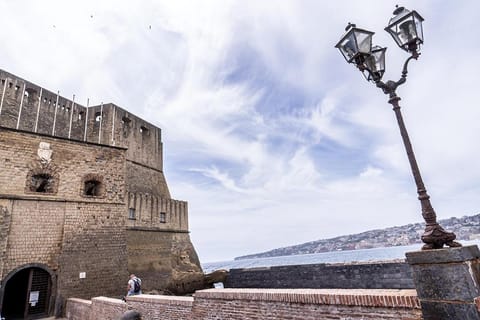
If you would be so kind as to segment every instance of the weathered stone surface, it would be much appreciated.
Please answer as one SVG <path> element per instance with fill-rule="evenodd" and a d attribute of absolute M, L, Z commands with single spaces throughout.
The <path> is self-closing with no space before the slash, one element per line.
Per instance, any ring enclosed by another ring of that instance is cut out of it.
<path fill-rule="evenodd" d="M 259 268 L 231 269 L 225 283 L 225 287 L 236 288 L 342 288 L 347 289 L 351 288 L 380 289 L 409 289 L 414 287 L 411 267 L 407 264 L 402 262 L 391 262 L 387 263 L 338 264 L 317 264 L 284 266 L 280 266 L 265 268 Z"/>
<path fill-rule="evenodd" d="M 129 310 L 125 312 L 120 319 L 121 320 L 142 320 L 141 314 L 137 311 L 133 310 Z"/>
<path fill-rule="evenodd" d="M 418 296 L 420 299 L 449 300 L 472 302 L 474 298 L 480 295 L 479 289 L 471 273 L 471 264 L 468 262 L 451 264 L 413 265 L 414 275 Z"/>
<path fill-rule="evenodd" d="M 220 282 L 224 283 L 225 282 L 228 275 L 228 271 L 226 270 L 216 270 L 216 271 L 206 274 L 205 275 L 205 281 L 208 286 L 208 287 L 212 287 L 214 283 Z"/>
<path fill-rule="evenodd" d="M 414 281 L 421 304 L 422 308 L 422 313 L 425 320 L 476 320 L 480 319 L 478 310 L 475 305 L 475 301 L 476 297 L 480 296 L 480 266 L 479 251 L 477 246 L 470 246 L 466 247 L 435 250 L 427 250 L 419 252 L 407 253 L 407 261 L 412 265 Z"/>
<path fill-rule="evenodd" d="M 410 265 L 419 264 L 443 263 L 460 262 L 480 258 L 480 252 L 479 247 L 475 245 L 461 247 L 440 249 L 434 250 L 429 250 L 409 252 L 406 253 L 407 260 Z"/>
<path fill-rule="evenodd" d="M 421 301 L 421 305 L 423 316 L 423 320 L 480 320 L 480 316 L 474 304 L 465 304 L 451 303 L 441 302 Z"/>

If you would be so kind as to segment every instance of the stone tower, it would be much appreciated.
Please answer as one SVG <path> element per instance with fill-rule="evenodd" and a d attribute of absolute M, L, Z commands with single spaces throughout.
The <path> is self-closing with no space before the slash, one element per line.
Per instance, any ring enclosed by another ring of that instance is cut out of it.
<path fill-rule="evenodd" d="M 0 311 L 2 315 L 23 316 L 60 314 L 66 297 L 89 298 L 100 295 L 118 297 L 124 295 L 129 273 L 134 273 L 142 278 L 143 290 L 166 290 L 181 293 L 196 285 L 193 275 L 202 276 L 200 264 L 189 236 L 187 202 L 172 199 L 163 171 L 163 148 L 160 129 L 112 103 L 86 107 L 0 69 Z"/>

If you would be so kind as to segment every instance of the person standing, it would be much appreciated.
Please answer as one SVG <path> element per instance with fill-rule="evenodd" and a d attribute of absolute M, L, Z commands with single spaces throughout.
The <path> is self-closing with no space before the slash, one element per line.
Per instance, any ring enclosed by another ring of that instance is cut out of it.
<path fill-rule="evenodd" d="M 127 291 L 127 296 L 137 295 L 142 294 L 141 289 L 141 279 L 135 276 L 135 274 L 131 274 L 128 282 Z"/>

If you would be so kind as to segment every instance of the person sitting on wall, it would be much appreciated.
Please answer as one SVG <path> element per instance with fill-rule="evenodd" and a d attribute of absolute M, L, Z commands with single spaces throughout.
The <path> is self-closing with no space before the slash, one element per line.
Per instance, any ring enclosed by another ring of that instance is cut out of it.
<path fill-rule="evenodd" d="M 137 295 L 142 294 L 141 289 L 141 279 L 135 276 L 135 274 L 131 274 L 128 282 L 127 291 L 127 296 Z"/>

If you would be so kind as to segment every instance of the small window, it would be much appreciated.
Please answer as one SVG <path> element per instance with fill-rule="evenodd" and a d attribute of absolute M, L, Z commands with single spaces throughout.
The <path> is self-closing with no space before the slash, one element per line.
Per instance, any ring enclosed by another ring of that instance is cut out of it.
<path fill-rule="evenodd" d="M 27 101 L 34 101 L 37 94 L 36 90 L 32 88 L 27 88 L 25 91 L 25 97 Z"/>
<path fill-rule="evenodd" d="M 81 110 L 78 114 L 78 119 L 79 121 L 83 119 L 84 112 L 82 111 Z"/>
<path fill-rule="evenodd" d="M 95 115 L 95 120 L 96 122 L 100 122 L 102 119 L 101 112 L 96 112 Z"/>
<path fill-rule="evenodd" d="M 20 86 L 16 85 L 15 88 L 15 89 L 17 92 L 20 88 Z"/>
<path fill-rule="evenodd" d="M 149 135 L 149 129 L 145 126 L 142 125 L 140 128 L 140 131 L 144 136 Z"/>
<path fill-rule="evenodd" d="M 101 184 L 99 181 L 95 180 L 89 180 L 84 182 L 84 195 L 89 196 L 100 196 L 101 194 Z"/>
<path fill-rule="evenodd" d="M 135 220 L 136 218 L 135 208 L 129 208 L 128 217 L 131 220 Z"/>
<path fill-rule="evenodd" d="M 160 212 L 160 223 L 166 223 L 166 213 L 164 212 Z"/>
<path fill-rule="evenodd" d="M 122 124 L 123 124 L 128 126 L 130 124 L 131 120 L 131 119 L 125 116 L 123 117 L 122 118 Z"/>
<path fill-rule="evenodd" d="M 42 173 L 44 174 L 37 174 L 32 176 L 31 180 L 30 191 L 34 192 L 43 193 L 53 193 L 52 186 L 53 188 L 53 178 L 51 175 Z"/>

